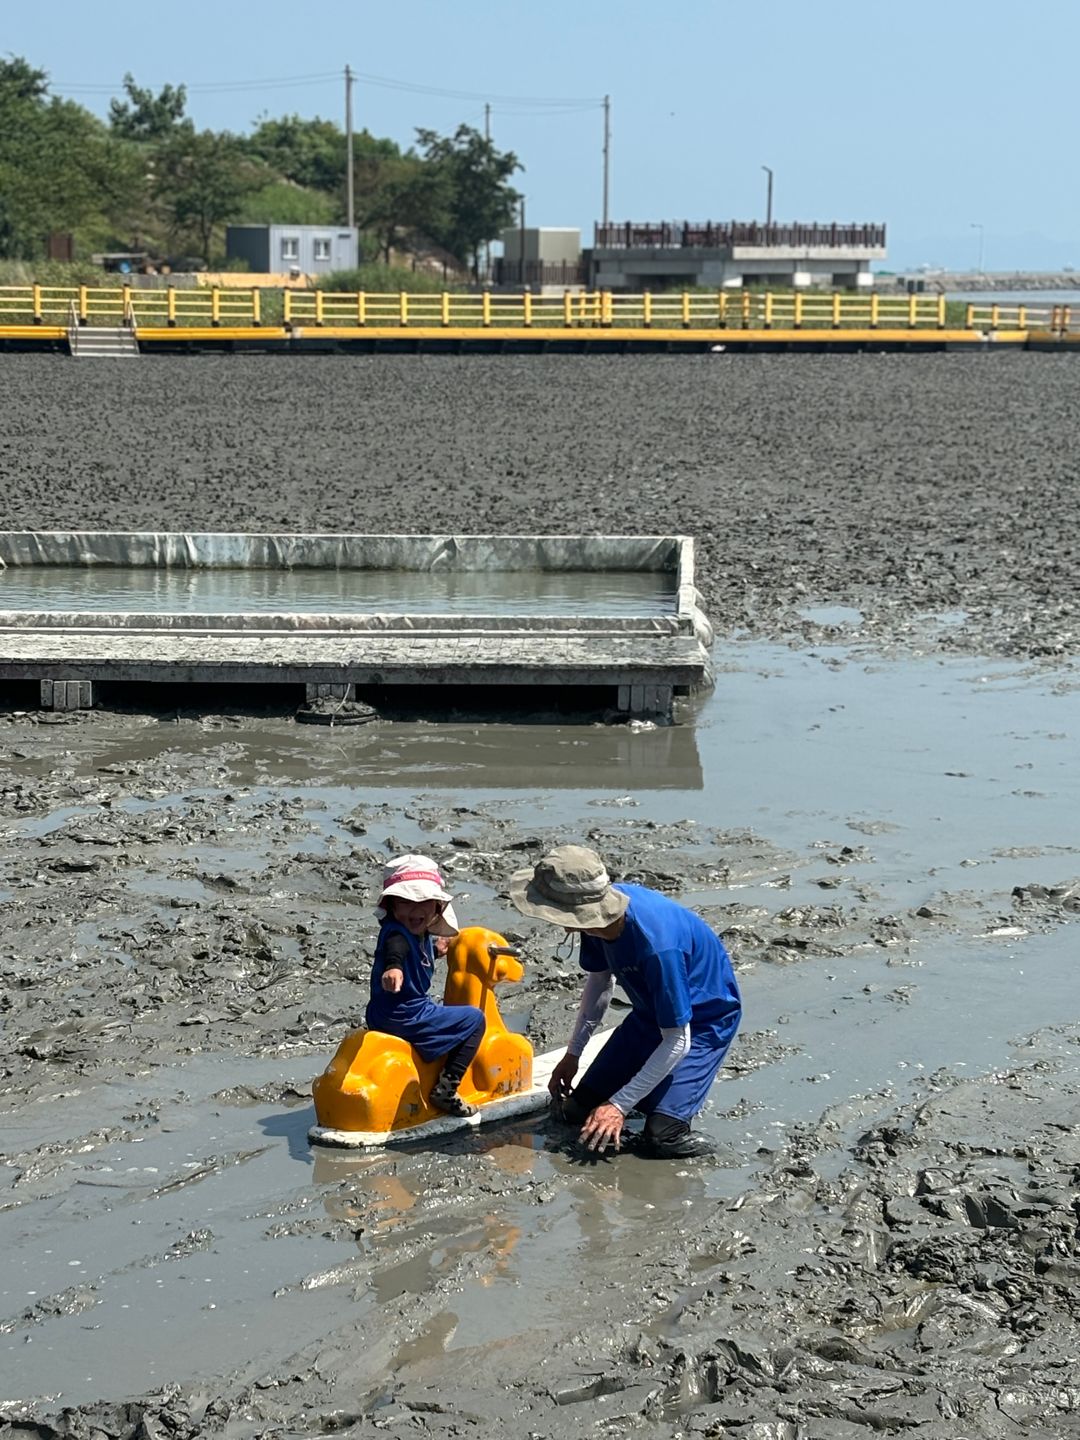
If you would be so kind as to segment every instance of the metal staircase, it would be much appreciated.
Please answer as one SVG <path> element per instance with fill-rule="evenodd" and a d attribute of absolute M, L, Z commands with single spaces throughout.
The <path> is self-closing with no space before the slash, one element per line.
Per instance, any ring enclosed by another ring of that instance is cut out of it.
<path fill-rule="evenodd" d="M 75 307 L 72 302 L 68 331 L 70 353 L 73 358 L 137 358 L 140 354 L 135 318 L 129 307 L 120 326 L 102 326 L 92 327 L 81 325 Z"/>

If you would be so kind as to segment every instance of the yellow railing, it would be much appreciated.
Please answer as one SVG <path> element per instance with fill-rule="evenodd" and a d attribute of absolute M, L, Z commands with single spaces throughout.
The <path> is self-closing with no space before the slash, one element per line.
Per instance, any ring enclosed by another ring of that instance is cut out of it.
<path fill-rule="evenodd" d="M 966 307 L 965 328 L 981 330 L 1037 330 L 1060 334 L 1080 332 L 1080 294 L 1077 303 L 1073 305 L 1051 304 L 1037 301 L 1031 304 L 970 303 Z"/>
<path fill-rule="evenodd" d="M 944 297 L 866 295 L 740 291 L 616 294 L 607 291 L 569 292 L 560 295 L 502 294 L 408 294 L 343 293 L 319 291 L 285 293 L 283 323 L 294 327 L 495 328 L 509 326 L 525 328 L 750 329 L 853 328 L 946 328 L 948 311 Z"/>
<path fill-rule="evenodd" d="M 190 324 L 229 325 L 259 325 L 261 308 L 260 292 L 253 288 L 241 291 L 166 287 L 155 288 L 88 286 L 69 287 L 37 285 L 0 288 L 0 324 L 61 322 L 74 314 L 79 324 L 99 323 L 105 325 L 124 323 L 178 325 Z"/>
<path fill-rule="evenodd" d="M 274 296 L 269 314 L 288 328 L 470 329 L 807 330 L 936 330 L 1080 332 L 1080 305 L 948 304 L 944 296 L 734 290 L 617 294 L 603 290 L 540 295 L 525 293 L 384 293 L 287 290 Z M 133 323 L 140 326 L 259 326 L 268 302 L 262 289 L 95 286 L 32 286 L 0 287 L 0 325 Z"/>

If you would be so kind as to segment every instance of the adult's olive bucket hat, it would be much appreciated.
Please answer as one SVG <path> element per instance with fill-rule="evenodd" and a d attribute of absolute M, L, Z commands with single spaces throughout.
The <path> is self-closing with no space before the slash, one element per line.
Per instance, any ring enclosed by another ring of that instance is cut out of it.
<path fill-rule="evenodd" d="M 556 848 L 543 857 L 533 868 L 516 872 L 511 878 L 510 899 L 521 913 L 550 922 L 568 929 L 603 929 L 623 916 L 629 903 L 628 896 L 614 888 L 602 859 L 594 850 L 576 845 L 565 845 Z"/>

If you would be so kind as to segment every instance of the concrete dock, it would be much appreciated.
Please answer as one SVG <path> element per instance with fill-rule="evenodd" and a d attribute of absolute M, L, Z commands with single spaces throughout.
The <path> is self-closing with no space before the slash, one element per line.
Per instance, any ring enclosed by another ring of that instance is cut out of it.
<path fill-rule="evenodd" d="M 296 687 L 298 699 L 361 698 L 377 703 L 403 687 L 451 686 L 505 693 L 507 708 L 554 706 L 570 692 L 595 692 L 594 701 L 626 717 L 670 718 L 675 696 L 702 688 L 712 679 L 707 648 L 713 636 L 693 584 L 693 542 L 687 537 L 494 537 L 286 536 L 10 532 L 0 535 L 0 682 L 34 682 L 40 705 L 60 710 L 100 704 L 111 686 L 126 684 L 212 684 L 236 687 Z M 538 577 L 622 576 L 642 569 L 655 577 L 658 598 L 650 605 L 629 598 L 625 613 L 508 613 L 497 606 L 489 613 L 387 612 L 343 604 L 333 612 L 277 608 L 211 613 L 174 608 L 144 609 L 147 570 L 156 581 L 179 570 L 187 579 L 209 572 L 286 577 L 296 568 L 304 574 L 324 570 L 347 588 L 349 574 L 421 577 L 509 572 L 525 596 Z M 123 593 L 123 576 L 136 572 L 141 583 L 133 606 L 83 608 L 74 604 L 91 571 L 106 578 L 109 596 Z M 10 608 L 4 596 L 36 573 L 44 596 L 57 595 L 57 608 Z"/>

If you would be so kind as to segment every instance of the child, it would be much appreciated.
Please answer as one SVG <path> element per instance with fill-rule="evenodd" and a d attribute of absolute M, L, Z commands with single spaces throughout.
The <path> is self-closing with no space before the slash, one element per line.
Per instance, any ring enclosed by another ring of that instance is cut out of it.
<path fill-rule="evenodd" d="M 464 1117 L 476 1113 L 476 1107 L 463 1101 L 457 1092 L 467 1068 L 479 1048 L 486 1027 L 483 1012 L 474 1006 L 449 1006 L 433 1002 L 428 995 L 433 976 L 436 953 L 446 954 L 447 938 L 459 933 L 450 898 L 435 862 L 424 856 L 408 855 L 387 864 L 377 912 L 381 923 L 372 972 L 371 995 L 365 1015 L 368 1028 L 401 1037 L 413 1045 L 425 1061 L 445 1056 L 443 1067 L 429 1097 L 430 1105 L 450 1115 Z"/>

